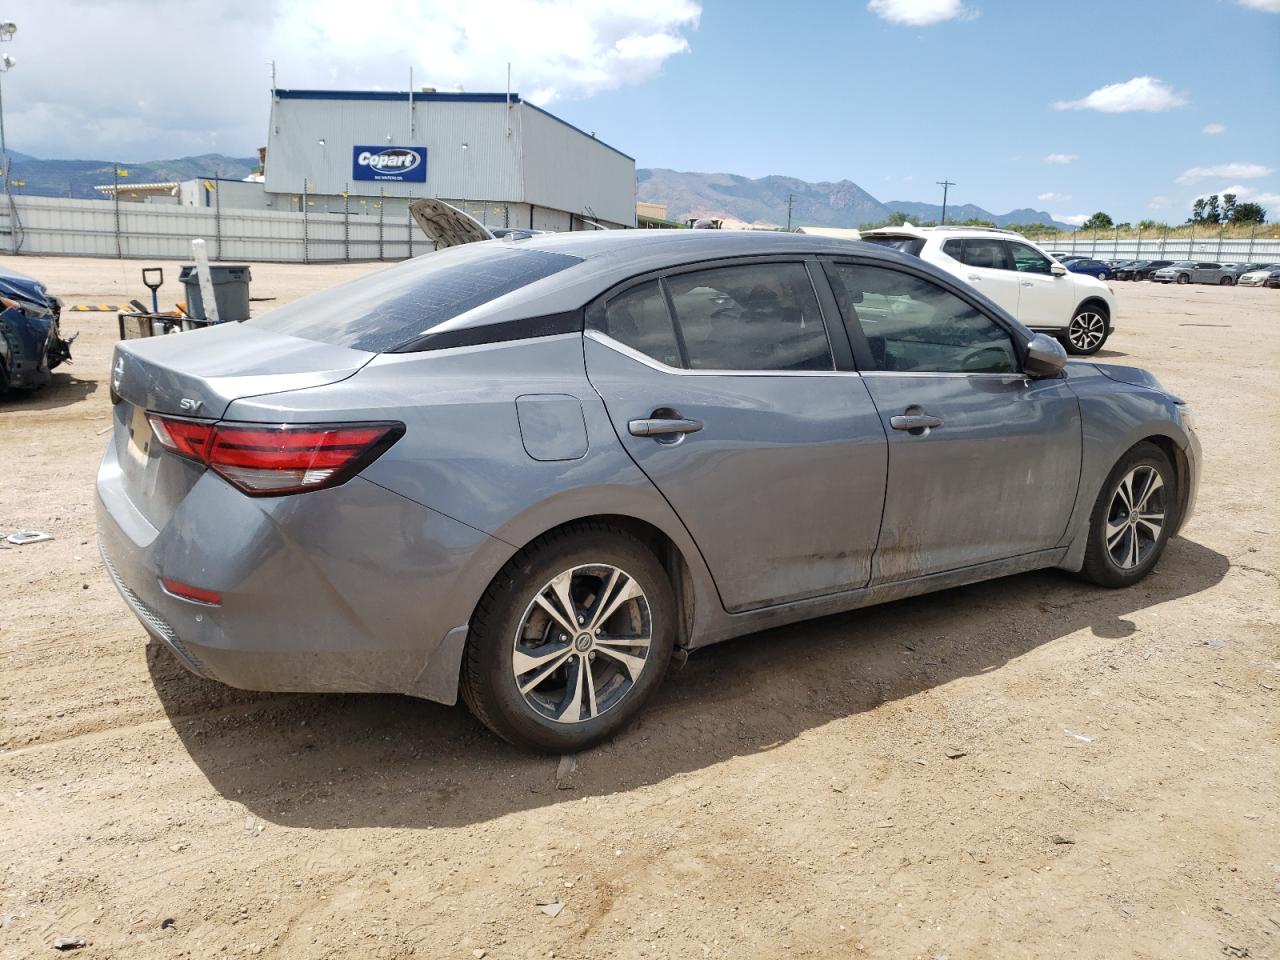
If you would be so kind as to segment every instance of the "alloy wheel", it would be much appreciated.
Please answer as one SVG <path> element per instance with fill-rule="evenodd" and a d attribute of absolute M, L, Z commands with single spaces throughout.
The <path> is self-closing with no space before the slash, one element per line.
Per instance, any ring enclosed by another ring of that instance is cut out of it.
<path fill-rule="evenodd" d="M 1103 341 L 1105 337 L 1106 326 L 1104 318 L 1095 312 L 1086 311 L 1079 314 L 1073 319 L 1068 329 L 1068 337 L 1072 345 L 1077 349 L 1083 351 L 1089 351 L 1098 347 Z"/>
<path fill-rule="evenodd" d="M 604 563 L 579 565 L 557 575 L 540 589 L 522 616 L 513 641 L 512 669 L 516 684 L 527 705 L 543 717 L 561 723 L 582 723 L 593 719 L 616 707 L 633 689 L 647 665 L 653 636 L 653 625 L 649 602 L 640 583 L 620 568 Z"/>
<path fill-rule="evenodd" d="M 1132 569 L 1142 564 L 1149 557 L 1159 541 L 1165 523 L 1166 511 L 1165 484 L 1158 470 L 1148 464 L 1141 464 L 1130 470 L 1120 482 L 1109 506 L 1105 530 L 1106 548 L 1114 564 L 1122 570 Z"/>

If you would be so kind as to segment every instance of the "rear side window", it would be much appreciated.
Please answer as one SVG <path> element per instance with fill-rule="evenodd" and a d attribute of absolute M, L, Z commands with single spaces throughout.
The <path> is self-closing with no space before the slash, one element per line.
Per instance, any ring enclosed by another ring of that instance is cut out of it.
<path fill-rule="evenodd" d="M 673 325 L 662 290 L 657 279 L 632 288 L 609 302 L 604 315 L 603 331 L 614 339 L 668 366 L 679 367 L 683 365 Z"/>
<path fill-rule="evenodd" d="M 581 258 L 495 243 L 479 243 L 428 254 L 325 291 L 308 296 L 245 322 L 272 332 L 372 352 L 384 352 L 404 344 L 463 313 L 582 262 Z"/>
<path fill-rule="evenodd" d="M 690 369 L 761 371 L 834 370 L 834 361 L 821 313 L 807 270 L 802 263 L 762 263 L 719 268 L 670 276 L 666 281 Z"/>
<path fill-rule="evenodd" d="M 963 240 L 963 245 L 961 261 L 967 265 L 980 268 L 999 269 L 1012 269 L 1011 265 L 1008 261 L 1004 241 L 996 239 L 981 238 Z"/>

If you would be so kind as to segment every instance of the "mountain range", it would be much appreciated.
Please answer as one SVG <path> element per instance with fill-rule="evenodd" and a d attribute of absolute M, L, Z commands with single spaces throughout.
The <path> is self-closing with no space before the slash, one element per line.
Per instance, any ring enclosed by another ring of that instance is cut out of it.
<path fill-rule="evenodd" d="M 757 226 L 784 226 L 788 221 L 788 197 L 792 198 L 791 222 L 793 226 L 855 227 L 884 221 L 897 212 L 922 221 L 940 220 L 941 205 L 908 201 L 880 201 L 850 180 L 813 183 L 794 178 L 774 175 L 756 179 L 730 174 L 683 172 L 659 168 L 637 170 L 638 200 L 667 203 L 669 219 L 679 220 L 700 217 L 727 219 Z M 948 204 L 948 221 L 985 220 L 999 225 L 1036 223 L 1068 230 L 1075 228 L 1053 220 L 1049 213 L 1024 207 L 999 215 L 972 204 Z"/>
<path fill-rule="evenodd" d="M 15 192 L 44 196 L 68 197 L 82 199 L 104 199 L 104 194 L 94 189 L 96 185 L 111 184 L 113 180 L 113 163 L 108 160 L 66 160 L 42 159 L 10 150 L 12 180 L 15 185 Z M 121 160 L 114 164 L 120 171 L 127 171 L 121 178 L 121 183 L 175 182 L 197 178 L 218 176 L 227 179 L 240 179 L 257 170 L 257 158 L 237 158 L 215 154 L 174 159 L 139 162 Z"/>
<path fill-rule="evenodd" d="M 670 219 L 683 220 L 694 217 L 711 217 L 760 226 L 786 225 L 788 197 L 793 197 L 791 216 L 792 225 L 851 227 L 885 221 L 896 212 L 924 221 L 940 219 L 941 205 L 908 201 L 880 201 L 851 180 L 811 183 L 800 179 L 776 175 L 755 179 L 731 174 L 683 172 L 659 168 L 639 168 L 637 172 L 637 199 L 666 203 Z M 127 172 L 120 177 L 123 183 L 169 182 L 216 176 L 238 180 L 257 170 L 258 159 L 211 154 L 165 160 L 137 162 L 126 161 L 41 159 L 11 150 L 11 176 L 17 191 L 33 195 L 101 199 L 105 196 L 94 187 L 113 182 L 113 166 Z M 1047 212 L 1024 208 L 997 215 L 973 204 L 948 205 L 949 220 L 982 219 L 1001 225 L 1039 223 L 1069 230 L 1071 226 L 1055 222 Z"/>

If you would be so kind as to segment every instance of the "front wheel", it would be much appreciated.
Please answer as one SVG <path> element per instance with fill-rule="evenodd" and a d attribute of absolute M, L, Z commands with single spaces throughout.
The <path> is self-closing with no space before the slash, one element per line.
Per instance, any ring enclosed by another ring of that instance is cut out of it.
<path fill-rule="evenodd" d="M 507 563 L 483 596 L 473 617 L 463 669 L 461 692 L 472 712 L 496 734 L 517 745 L 544 752 L 571 753 L 613 736 L 636 716 L 664 676 L 674 644 L 676 621 L 674 595 L 667 575 L 651 551 L 626 532 L 600 523 L 585 523 L 541 537 Z"/>
<path fill-rule="evenodd" d="M 1190 277 L 1186 274 L 1179 274 L 1176 282 L 1179 284 L 1186 284 L 1190 282 Z"/>
<path fill-rule="evenodd" d="M 1151 572 L 1164 550 L 1174 525 L 1177 506 L 1175 473 L 1169 459 L 1160 448 L 1148 441 L 1135 446 L 1123 456 L 1110 473 L 1094 506 L 1082 575 L 1092 582 L 1109 587 L 1126 587 L 1138 582 Z"/>
<path fill-rule="evenodd" d="M 1073 355 L 1091 355 L 1100 350 L 1108 337 L 1106 319 L 1098 310 L 1091 307 L 1086 307 L 1079 310 L 1068 326 L 1064 343 L 1066 350 Z"/>

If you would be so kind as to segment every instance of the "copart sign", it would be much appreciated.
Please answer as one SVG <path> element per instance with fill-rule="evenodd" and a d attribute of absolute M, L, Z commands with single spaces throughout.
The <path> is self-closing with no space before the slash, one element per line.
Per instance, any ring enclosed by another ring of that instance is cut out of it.
<path fill-rule="evenodd" d="M 353 181 L 381 181 L 425 183 L 427 174 L 427 151 L 425 147 L 385 146 L 364 146 L 358 145 L 353 148 Z"/>

